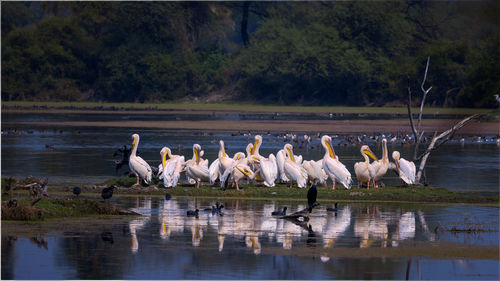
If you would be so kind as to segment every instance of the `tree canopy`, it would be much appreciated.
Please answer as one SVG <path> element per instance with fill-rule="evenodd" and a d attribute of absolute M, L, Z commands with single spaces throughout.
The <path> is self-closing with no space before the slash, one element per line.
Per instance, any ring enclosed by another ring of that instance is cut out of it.
<path fill-rule="evenodd" d="M 410 76 L 413 86 L 418 90 L 427 56 L 432 58 L 427 82 L 434 87 L 428 98 L 429 103 L 440 106 L 497 107 L 493 94 L 500 94 L 500 23 L 496 17 L 500 12 L 500 5 L 496 0 L 435 2 L 407 0 L 403 1 L 371 2 L 360 1 L 346 2 L 102 2 L 2 2 L 2 100 L 99 101 L 121 102 L 204 101 L 245 101 L 258 103 L 310 105 L 398 105 L 406 101 L 406 76 Z"/>

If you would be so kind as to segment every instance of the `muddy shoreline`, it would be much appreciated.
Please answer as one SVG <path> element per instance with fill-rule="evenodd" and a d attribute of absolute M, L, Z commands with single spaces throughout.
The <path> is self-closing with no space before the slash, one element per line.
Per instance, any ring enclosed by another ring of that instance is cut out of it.
<path fill-rule="evenodd" d="M 40 121 L 26 122 L 2 122 L 3 128 L 26 126 L 48 127 L 83 128 L 124 128 L 159 131 L 198 132 L 238 132 L 243 133 L 248 131 L 275 134 L 288 132 L 318 134 L 371 134 L 375 133 L 380 134 L 411 134 L 409 123 L 408 119 L 402 119 L 378 120 L 233 120 L 167 121 L 52 121 L 44 122 Z M 456 132 L 456 134 L 467 135 L 500 135 L 500 125 L 496 122 L 485 122 L 474 120 Z M 430 134 L 435 131 L 440 132 L 447 130 L 459 121 L 455 119 L 430 119 L 422 121 L 422 129 Z"/>

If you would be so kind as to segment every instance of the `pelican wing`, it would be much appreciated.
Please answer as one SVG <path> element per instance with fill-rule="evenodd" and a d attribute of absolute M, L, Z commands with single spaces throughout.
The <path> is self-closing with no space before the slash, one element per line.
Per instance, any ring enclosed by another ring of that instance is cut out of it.
<path fill-rule="evenodd" d="M 273 183 L 275 182 L 278 177 L 278 171 L 277 160 L 275 156 L 271 153 L 268 158 L 271 162 L 272 166 L 271 174 Z"/>
<path fill-rule="evenodd" d="M 276 175 L 275 168 L 277 169 L 274 164 L 274 160 L 271 160 L 263 158 L 260 161 L 261 173 L 262 177 L 264 180 L 264 185 L 269 186 L 267 187 L 272 187 L 276 184 L 274 182 L 276 178 Z"/>
<path fill-rule="evenodd" d="M 358 181 L 365 182 L 369 181 L 373 178 L 374 174 L 375 173 L 370 173 L 369 166 L 370 168 L 370 165 L 366 165 L 365 162 L 358 162 L 354 164 L 354 170 Z"/>
<path fill-rule="evenodd" d="M 401 157 L 399 161 L 400 171 L 400 178 L 408 184 L 414 184 L 415 182 L 415 170 L 416 172 L 415 164 L 402 158 Z"/>
<path fill-rule="evenodd" d="M 352 180 L 351 179 L 351 175 L 350 173 L 345 166 L 336 159 L 328 158 L 324 158 L 323 161 L 323 168 L 328 175 L 333 179 L 331 180 L 336 180 L 342 184 L 348 189 L 352 188 L 351 187 Z"/>
<path fill-rule="evenodd" d="M 319 182 L 323 185 L 325 181 L 324 174 L 322 168 L 322 163 L 317 162 L 313 160 L 309 161 L 309 162 L 315 173 L 315 178 L 319 180 Z"/>
<path fill-rule="evenodd" d="M 219 173 L 219 159 L 216 159 L 209 167 L 209 174 L 210 184 L 214 184 L 218 177 Z"/>
<path fill-rule="evenodd" d="M 210 181 L 209 170 L 206 166 L 200 165 L 191 165 L 186 167 L 186 172 L 188 176 L 194 179 L 198 179 L 202 181 Z"/>
<path fill-rule="evenodd" d="M 284 165 L 286 157 L 286 154 L 284 150 L 282 149 L 280 150 L 279 150 L 276 157 L 279 176 L 281 182 L 289 182 L 289 178 L 287 177 L 285 172 L 284 169 Z"/>
<path fill-rule="evenodd" d="M 130 157 L 129 162 L 129 168 L 141 178 L 148 184 L 151 182 L 152 172 L 152 170 L 148 163 L 138 156 L 134 156 L 136 157 Z"/>
<path fill-rule="evenodd" d="M 295 155 L 294 158 L 295 162 L 300 165 L 302 163 L 303 159 L 302 155 Z"/>
<path fill-rule="evenodd" d="M 284 168 L 285 172 L 289 178 L 297 182 L 297 184 L 299 188 L 303 188 L 306 186 L 307 176 L 307 171 L 301 166 L 295 162 L 288 158 L 285 162 Z"/>

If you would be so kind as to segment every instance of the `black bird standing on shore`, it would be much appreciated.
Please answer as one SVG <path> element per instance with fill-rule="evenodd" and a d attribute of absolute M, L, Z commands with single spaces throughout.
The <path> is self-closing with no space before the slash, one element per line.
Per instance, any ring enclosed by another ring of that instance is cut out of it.
<path fill-rule="evenodd" d="M 82 191 L 80 187 L 74 187 L 73 190 L 73 194 L 77 196 L 78 197 L 81 192 Z"/>
<path fill-rule="evenodd" d="M 312 212 L 312 208 L 316 205 L 313 204 L 316 203 L 317 198 L 317 194 L 316 183 L 315 181 L 312 186 L 309 189 L 307 193 L 307 194 L 309 213 Z"/>
<path fill-rule="evenodd" d="M 114 185 L 111 186 L 103 189 L 101 193 L 101 197 L 105 200 L 111 198 L 113 194 L 113 191 L 115 187 Z"/>

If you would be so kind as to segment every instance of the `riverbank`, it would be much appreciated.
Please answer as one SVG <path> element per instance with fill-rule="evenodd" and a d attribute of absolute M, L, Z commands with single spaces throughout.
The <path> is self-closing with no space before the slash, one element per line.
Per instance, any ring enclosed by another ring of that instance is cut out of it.
<path fill-rule="evenodd" d="M 163 196 L 168 195 L 180 197 L 202 197 L 236 199 L 247 199 L 256 200 L 260 199 L 281 200 L 306 200 L 307 188 L 302 189 L 295 187 L 290 189 L 288 185 L 279 184 L 271 188 L 246 184 L 240 184 L 240 191 L 230 188 L 223 190 L 217 186 L 202 185 L 198 190 L 191 185 L 184 185 L 180 184 L 176 187 L 167 189 L 156 180 L 151 186 L 132 186 L 135 182 L 135 178 L 122 177 L 110 179 L 101 184 L 81 186 L 82 192 L 80 197 L 89 198 L 99 198 L 103 188 L 114 185 L 115 187 L 113 196 Z M 500 195 L 496 192 L 454 191 L 443 188 L 424 186 L 394 187 L 372 188 L 368 189 L 354 187 L 349 190 L 339 186 L 335 191 L 330 187 L 318 186 L 318 201 L 326 203 L 341 201 L 386 202 L 459 203 L 498 204 Z M 50 185 L 48 193 L 73 199 L 73 186 Z M 28 190 L 12 190 L 11 195 L 27 196 Z"/>
<path fill-rule="evenodd" d="M 399 107 L 392 107 L 388 106 L 380 107 L 372 107 L 362 106 L 358 107 L 350 106 L 295 106 L 273 105 L 248 104 L 228 103 L 221 104 L 219 103 L 109 103 L 87 102 L 36 102 L 2 101 L 2 111 L 10 112 L 15 111 L 31 111 L 53 113 L 64 113 L 68 111 L 80 113 L 94 113 L 98 111 L 101 113 L 114 113 L 122 111 L 129 113 L 154 114 L 165 113 L 180 113 L 182 112 L 192 114 L 221 113 L 267 113 L 316 114 L 402 114 L 407 114 L 407 109 L 405 106 Z M 423 114 L 429 115 L 461 115 L 484 114 L 494 111 L 492 109 L 474 108 L 454 108 L 432 107 L 424 107 Z M 413 113 L 418 113 L 419 108 L 415 107 L 411 109 Z"/>
<path fill-rule="evenodd" d="M 30 199 L 12 199 L 8 196 L 3 196 L 1 208 L 2 212 L 1 216 L 2 220 L 17 220 L 32 221 L 43 220 L 51 218 L 74 217 L 94 216 L 105 215 L 111 215 L 115 216 L 120 215 L 138 215 L 132 212 L 123 209 L 113 205 L 91 199 L 70 197 L 72 198 L 46 198 L 41 200 L 32 207 Z"/>
<path fill-rule="evenodd" d="M 410 133 L 406 107 L 356 107 L 270 106 L 231 104 L 116 104 L 82 103 L 42 103 L 20 102 L 2 102 L 2 112 L 6 114 L 49 114 L 53 115 L 78 114 L 81 118 L 53 120 L 12 121 L 7 118 L 2 121 L 2 126 L 8 130 L 16 130 L 27 127 L 64 128 L 68 130 L 86 128 L 125 128 L 133 130 L 145 130 L 170 132 L 217 133 L 228 133 L 235 134 L 249 132 L 263 134 L 281 134 L 291 132 L 302 134 L 393 134 Z M 425 108 L 422 130 L 429 133 L 447 130 L 467 115 L 479 113 L 484 114 L 484 118 L 474 120 L 456 132 L 457 135 L 499 135 L 498 114 L 488 109 L 452 108 Z M 88 114 L 101 114 L 109 116 L 101 120 L 85 120 Z M 145 120 L 134 120 L 134 115 L 158 115 L 158 117 Z M 199 115 L 195 120 L 183 117 L 187 115 Z M 244 118 L 230 117 L 226 116 L 248 116 Z M 413 113 L 417 113 L 419 109 L 415 108 Z"/>

